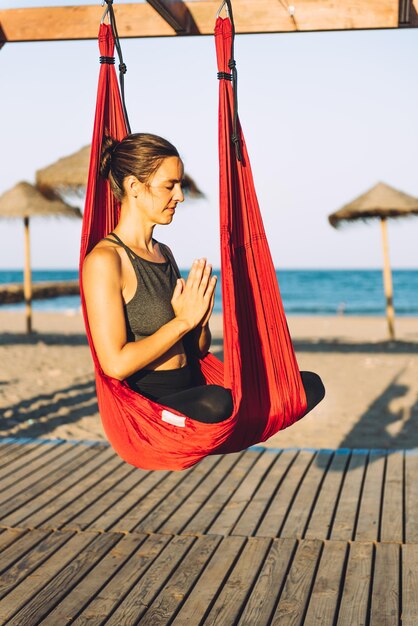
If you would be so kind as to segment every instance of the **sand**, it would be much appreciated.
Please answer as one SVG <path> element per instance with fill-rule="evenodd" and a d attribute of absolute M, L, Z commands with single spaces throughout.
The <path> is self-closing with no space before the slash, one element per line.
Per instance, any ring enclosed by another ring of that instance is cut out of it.
<path fill-rule="evenodd" d="M 301 447 L 316 448 L 410 448 L 418 446 L 418 318 L 398 318 L 396 322 L 397 342 L 386 342 L 386 323 L 383 318 L 349 317 L 289 317 L 289 326 L 294 342 L 300 369 L 315 371 L 322 377 L 327 390 L 326 398 L 317 408 L 296 424 L 272 437 L 265 445 L 277 448 Z M 92 362 L 80 314 L 50 313 L 34 313 L 35 334 L 29 337 L 24 334 L 24 318 L 22 313 L 2 311 L 0 315 L 0 427 L 2 436 L 52 438 L 79 440 L 104 440 L 104 435 L 96 403 Z M 222 318 L 214 315 L 211 326 L 214 338 L 214 352 L 222 357 Z"/>

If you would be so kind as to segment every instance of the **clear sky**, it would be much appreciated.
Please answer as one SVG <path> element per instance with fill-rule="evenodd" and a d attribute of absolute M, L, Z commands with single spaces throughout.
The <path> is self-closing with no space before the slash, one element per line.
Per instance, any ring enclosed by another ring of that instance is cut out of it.
<path fill-rule="evenodd" d="M 236 56 L 239 75 L 239 111 L 249 150 L 260 204 L 275 265 L 281 268 L 380 268 L 382 255 L 379 223 L 352 225 L 338 232 L 329 226 L 326 216 L 381 181 L 418 197 L 418 82 L 417 77 L 418 32 L 413 30 L 237 35 Z M 207 256 L 215 265 L 219 265 L 218 224 L 217 101 L 218 82 L 213 37 L 209 37 L 171 38 L 121 40 L 128 71 L 126 78 L 126 99 L 133 131 L 154 132 L 172 140 L 183 156 L 186 169 L 206 194 L 207 200 L 184 202 L 172 225 L 155 231 L 156 238 L 171 245 L 180 265 L 186 268 L 196 256 Z M 35 171 L 91 142 L 99 63 L 97 41 L 6 44 L 0 52 L 1 97 L 0 102 L 1 155 L 0 194 L 21 180 L 34 181 Z M 80 221 L 48 219 L 32 220 L 32 265 L 36 268 L 72 268 L 78 265 Z M 390 222 L 389 231 L 392 267 L 418 268 L 418 218 Z M 0 268 L 21 268 L 23 260 L 23 225 L 19 222 L 1 220 Z M 65 5 L 63 1 L 0 1 L 0 8 L 43 5 Z M 97 4 L 98 24 L 103 11 L 99 2 L 68 0 L 67 4 Z"/>

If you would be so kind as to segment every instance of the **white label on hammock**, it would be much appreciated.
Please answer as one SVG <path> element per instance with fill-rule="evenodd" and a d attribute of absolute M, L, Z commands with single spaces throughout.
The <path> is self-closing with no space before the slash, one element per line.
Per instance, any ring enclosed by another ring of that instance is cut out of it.
<path fill-rule="evenodd" d="M 186 418 L 172 413 L 166 410 L 162 410 L 162 421 L 164 421 L 175 426 L 181 427 L 185 427 L 185 422 Z"/>

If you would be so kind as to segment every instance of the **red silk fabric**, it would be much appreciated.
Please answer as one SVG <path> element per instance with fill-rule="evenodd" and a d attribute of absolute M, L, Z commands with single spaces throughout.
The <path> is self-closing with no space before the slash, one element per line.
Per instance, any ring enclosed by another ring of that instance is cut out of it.
<path fill-rule="evenodd" d="M 229 419 L 219 424 L 202 424 L 147 399 L 130 389 L 127 384 L 106 376 L 101 369 L 93 345 L 87 317 L 82 282 L 82 264 L 87 253 L 116 226 L 120 210 L 110 191 L 109 184 L 98 176 L 102 136 L 107 133 L 119 139 L 127 135 L 114 65 L 102 64 L 100 71 L 90 165 L 83 223 L 80 260 L 80 287 L 87 334 L 95 365 L 98 402 L 105 433 L 116 452 L 127 462 L 140 468 L 180 470 L 192 466 L 207 455 L 238 451 L 265 440 L 301 417 L 306 409 L 306 400 L 282 305 L 275 272 L 262 223 L 244 139 L 240 128 L 243 156 L 243 162 L 237 161 L 231 140 L 233 107 L 232 84 L 221 79 L 219 96 L 220 209 L 222 288 L 224 315 L 224 364 L 210 353 L 196 364 L 208 384 L 219 384 L 231 388 L 234 400 L 234 413 Z M 232 31 L 229 19 L 218 18 L 215 33 L 219 71 L 227 73 L 232 41 Z M 113 56 L 114 42 L 110 26 L 101 24 L 99 34 L 99 47 L 101 56 Z"/>

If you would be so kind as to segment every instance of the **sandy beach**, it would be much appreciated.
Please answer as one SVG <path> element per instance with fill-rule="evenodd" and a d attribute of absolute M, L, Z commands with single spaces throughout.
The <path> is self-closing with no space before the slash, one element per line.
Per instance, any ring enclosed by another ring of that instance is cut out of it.
<path fill-rule="evenodd" d="M 323 448 L 409 448 L 418 446 L 418 320 L 414 318 L 398 318 L 396 322 L 397 342 L 386 342 L 386 322 L 383 317 L 289 317 L 289 325 L 301 370 L 316 371 L 322 378 L 327 390 L 326 398 L 315 410 L 298 423 L 274 436 L 265 445 L 278 448 L 300 447 Z M 84 331 L 81 314 L 51 313 L 34 313 L 35 333 L 28 338 L 24 333 L 24 318 L 21 312 L 0 312 L 0 422 L 1 436 L 101 440 L 104 436 L 96 402 L 92 362 Z M 218 315 L 212 317 L 213 353 L 222 356 L 222 318 Z"/>

